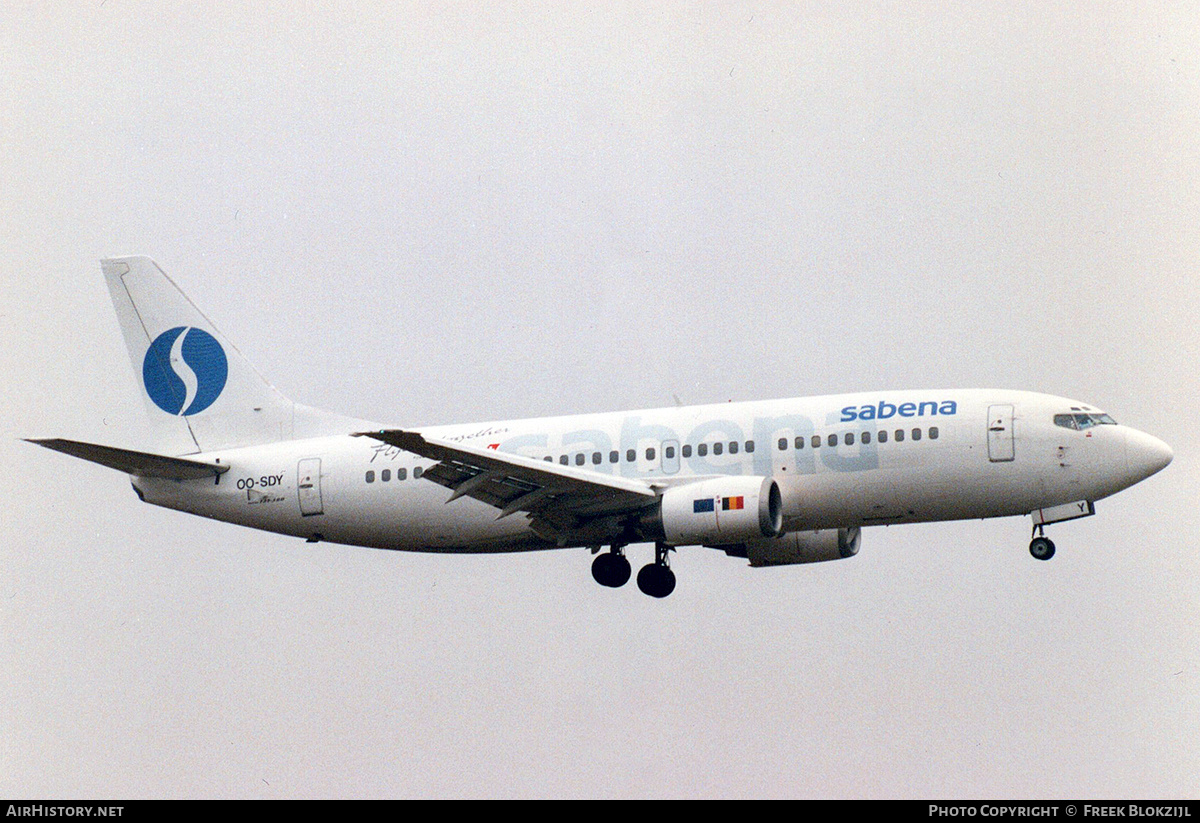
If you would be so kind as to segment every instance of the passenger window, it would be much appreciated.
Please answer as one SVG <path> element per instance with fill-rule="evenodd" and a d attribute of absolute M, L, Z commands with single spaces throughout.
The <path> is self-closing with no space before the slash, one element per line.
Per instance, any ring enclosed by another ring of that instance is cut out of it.
<path fill-rule="evenodd" d="M 575 463 L 578 467 L 584 465 L 586 459 L 584 453 L 577 453 L 575 457 Z"/>
<path fill-rule="evenodd" d="M 616 449 L 609 452 L 609 462 L 614 464 L 619 462 L 619 453 Z"/>
<path fill-rule="evenodd" d="M 794 442 L 795 449 L 799 450 L 804 448 L 805 441 L 803 436 L 796 436 Z"/>
<path fill-rule="evenodd" d="M 745 451 L 748 453 L 753 453 L 755 450 L 755 441 L 751 440 L 747 440 L 745 444 Z"/>
<path fill-rule="evenodd" d="M 652 447 L 646 449 L 646 459 L 649 461 L 653 461 L 655 458 L 656 450 Z"/>
<path fill-rule="evenodd" d="M 713 455 L 719 455 L 723 454 L 723 445 L 721 442 L 713 443 Z"/>
<path fill-rule="evenodd" d="M 708 451 L 708 447 L 706 443 L 702 443 L 697 446 L 697 452 L 698 456 L 702 457 L 706 456 Z"/>
<path fill-rule="evenodd" d="M 905 438 L 904 430 L 898 428 L 895 432 L 895 442 L 903 442 Z"/>
<path fill-rule="evenodd" d="M 407 478 L 407 469 L 401 468 L 396 470 L 396 479 L 401 482 Z"/>
<path fill-rule="evenodd" d="M 838 444 L 838 435 L 832 434 L 827 436 L 827 444 L 832 447 L 836 447 Z"/>
<path fill-rule="evenodd" d="M 372 470 L 368 470 L 365 475 L 365 479 L 367 483 L 373 483 L 375 480 L 375 472 Z"/>
<path fill-rule="evenodd" d="M 867 431 L 863 431 L 861 435 L 861 442 L 864 446 L 871 443 L 871 432 Z"/>
<path fill-rule="evenodd" d="M 564 454 L 560 456 L 559 461 L 561 465 L 569 465 L 569 456 Z"/>
<path fill-rule="evenodd" d="M 682 446 L 682 457 L 686 458 L 690 458 L 692 453 L 692 447 L 690 444 Z"/>
<path fill-rule="evenodd" d="M 602 461 L 602 454 L 598 451 L 593 453 L 592 458 L 592 463 L 595 465 L 599 465 Z"/>
<path fill-rule="evenodd" d="M 780 438 L 778 442 L 778 447 L 780 451 L 786 450 L 787 444 L 787 438 Z"/>
<path fill-rule="evenodd" d="M 668 446 L 664 448 L 664 457 L 667 459 L 674 459 L 675 455 L 675 446 Z"/>
<path fill-rule="evenodd" d="M 424 470 L 423 467 L 418 466 L 414 468 L 413 475 L 414 479 L 419 479 L 423 474 Z"/>
<path fill-rule="evenodd" d="M 845 434 L 844 441 L 846 445 L 853 445 L 855 441 L 855 434 L 852 432 Z"/>
<path fill-rule="evenodd" d="M 936 426 L 931 426 L 929 430 L 929 437 L 932 441 L 938 439 L 939 435 L 939 428 Z"/>
<path fill-rule="evenodd" d="M 636 451 L 633 449 L 628 449 L 626 455 L 626 462 L 636 462 Z"/>
<path fill-rule="evenodd" d="M 381 482 L 389 482 L 391 478 L 391 473 L 389 469 L 385 469 L 381 471 Z"/>
<path fill-rule="evenodd" d="M 878 443 L 888 443 L 888 433 L 885 429 L 878 432 L 877 437 Z"/>
<path fill-rule="evenodd" d="M 739 443 L 736 441 L 732 441 L 729 445 L 730 454 L 737 454 L 739 451 Z"/>
<path fill-rule="evenodd" d="M 914 428 L 912 431 L 912 440 L 917 441 L 921 439 L 922 435 L 922 431 L 918 428 Z"/>
<path fill-rule="evenodd" d="M 813 435 L 811 438 L 811 446 L 814 448 L 819 448 L 821 445 L 821 437 L 818 435 Z"/>

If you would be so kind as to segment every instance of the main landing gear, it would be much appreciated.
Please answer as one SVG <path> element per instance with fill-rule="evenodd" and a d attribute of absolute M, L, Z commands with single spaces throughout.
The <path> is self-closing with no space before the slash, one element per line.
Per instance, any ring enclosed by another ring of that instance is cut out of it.
<path fill-rule="evenodd" d="M 643 593 L 656 598 L 663 598 L 672 593 L 676 585 L 676 579 L 667 562 L 667 554 L 674 549 L 663 543 L 656 543 L 655 551 L 656 557 L 655 562 L 644 566 L 639 572 L 637 580 L 638 587 Z"/>
<path fill-rule="evenodd" d="M 611 551 L 598 555 L 592 563 L 592 574 L 597 583 L 603 586 L 615 588 L 623 586 L 629 579 L 631 575 L 631 567 L 623 552 L 623 546 L 613 546 Z"/>
<path fill-rule="evenodd" d="M 663 598 L 672 593 L 676 584 L 676 579 L 667 562 L 667 555 L 674 548 L 662 543 L 656 543 L 655 561 L 643 567 L 639 572 L 637 578 L 637 586 L 643 593 L 656 598 Z M 623 586 L 631 577 L 631 566 L 623 552 L 624 546 L 614 545 L 610 551 L 598 555 L 592 563 L 592 577 L 600 584 L 607 587 L 616 588 Z"/>
<path fill-rule="evenodd" d="M 1056 549 L 1054 542 L 1048 538 L 1044 536 L 1043 525 L 1037 525 L 1033 527 L 1036 535 L 1031 541 L 1029 548 L 1031 555 L 1036 559 L 1045 561 L 1050 559 L 1054 556 Z"/>

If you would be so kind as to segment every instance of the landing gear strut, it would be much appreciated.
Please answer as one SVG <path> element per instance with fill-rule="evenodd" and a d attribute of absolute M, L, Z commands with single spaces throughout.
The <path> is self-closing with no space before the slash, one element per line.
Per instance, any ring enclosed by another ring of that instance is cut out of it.
<path fill-rule="evenodd" d="M 655 598 L 664 598 L 673 592 L 676 584 L 675 574 L 670 570 L 667 559 L 668 553 L 674 549 L 664 543 L 656 543 L 655 551 L 656 557 L 655 562 L 646 565 L 639 572 L 637 579 L 638 588 L 644 593 Z"/>
<path fill-rule="evenodd" d="M 592 565 L 592 573 L 595 580 L 600 584 L 607 587 L 617 588 L 623 586 L 629 579 L 631 575 L 631 567 L 623 552 L 623 546 L 614 545 L 610 551 L 597 556 Z"/>
<path fill-rule="evenodd" d="M 1036 525 L 1034 529 L 1037 536 L 1032 539 L 1029 548 L 1031 555 L 1036 559 L 1045 561 L 1050 559 L 1054 556 L 1056 549 L 1054 542 L 1048 538 L 1044 536 L 1042 525 Z"/>

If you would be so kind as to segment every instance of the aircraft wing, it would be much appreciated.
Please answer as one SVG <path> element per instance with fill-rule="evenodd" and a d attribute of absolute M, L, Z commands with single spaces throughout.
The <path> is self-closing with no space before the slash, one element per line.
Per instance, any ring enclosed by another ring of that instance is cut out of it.
<path fill-rule="evenodd" d="M 425 471 L 422 477 L 452 490 L 448 503 L 465 495 L 500 509 L 498 518 L 524 511 L 533 516 L 535 529 L 540 525 L 557 534 L 578 530 L 584 523 L 598 519 L 635 515 L 656 501 L 658 494 L 655 488 L 644 482 L 459 443 L 426 437 L 421 432 L 406 430 L 384 430 L 357 433 L 439 462 Z"/>

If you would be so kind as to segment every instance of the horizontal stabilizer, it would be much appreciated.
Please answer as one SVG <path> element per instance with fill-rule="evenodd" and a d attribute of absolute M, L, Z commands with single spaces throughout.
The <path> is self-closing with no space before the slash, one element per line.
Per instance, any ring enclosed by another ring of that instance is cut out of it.
<path fill-rule="evenodd" d="M 70 440 L 56 439 L 26 439 L 30 442 L 133 475 L 180 480 L 213 477 L 229 470 L 230 466 L 182 458 L 165 456 Z"/>

